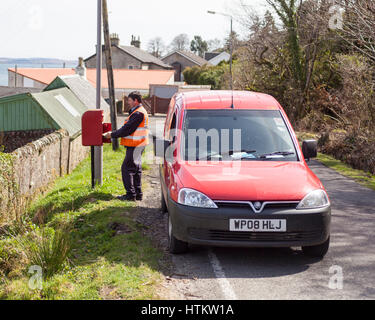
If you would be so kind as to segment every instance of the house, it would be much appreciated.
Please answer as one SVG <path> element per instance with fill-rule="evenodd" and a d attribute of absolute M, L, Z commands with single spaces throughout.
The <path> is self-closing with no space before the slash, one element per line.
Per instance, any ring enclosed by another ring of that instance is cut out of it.
<path fill-rule="evenodd" d="M 202 66 L 210 63 L 206 60 L 199 56 L 193 53 L 188 51 L 176 50 L 163 57 L 161 60 L 167 64 L 171 65 L 175 71 L 175 81 L 178 82 L 183 81 L 183 72 L 187 67 Z"/>
<path fill-rule="evenodd" d="M 174 84 L 174 70 L 114 70 L 115 95 L 117 100 L 121 100 L 124 95 L 127 95 L 133 91 L 139 91 L 143 95 L 147 95 L 151 84 L 170 85 Z M 103 97 L 106 98 L 109 96 L 108 88 L 107 71 L 103 69 L 102 75 Z M 91 81 L 96 78 L 90 76 L 90 73 L 88 73 L 88 80 Z"/>
<path fill-rule="evenodd" d="M 205 59 L 211 64 L 215 66 L 219 64 L 223 61 L 224 61 L 228 62 L 230 59 L 230 54 L 224 51 L 222 52 L 206 52 L 205 55 Z"/>
<path fill-rule="evenodd" d="M 70 68 L 16 68 L 8 68 L 8 86 L 11 87 L 23 88 L 24 87 L 34 88 L 42 90 L 52 81 L 59 75 L 69 75 L 75 73 L 74 69 Z"/>
<path fill-rule="evenodd" d="M 143 94 L 148 94 L 150 84 L 174 84 L 174 70 L 143 70 L 115 69 L 114 74 L 115 94 L 117 100 L 122 100 L 122 96 L 136 90 L 139 91 Z M 75 75 L 78 71 L 75 69 L 56 69 L 38 68 L 28 69 L 18 68 L 17 74 L 22 76 L 25 79 L 31 79 L 44 89 L 59 76 Z M 104 99 L 109 97 L 107 72 L 104 68 L 102 71 L 102 95 Z M 96 69 L 85 69 L 85 76 L 94 88 L 96 87 Z M 15 72 L 12 67 L 8 72 Z"/>
<path fill-rule="evenodd" d="M 112 34 L 111 37 L 112 61 L 113 67 L 115 69 L 126 69 L 149 70 L 171 70 L 172 67 L 149 53 L 145 51 L 140 48 L 140 39 L 137 40 L 132 36 L 131 46 L 126 46 L 120 45 L 120 40 L 117 34 Z M 96 53 L 85 60 L 86 68 L 96 68 Z M 105 46 L 103 46 L 103 59 L 102 64 L 103 68 L 106 68 L 106 61 L 104 51 Z"/>

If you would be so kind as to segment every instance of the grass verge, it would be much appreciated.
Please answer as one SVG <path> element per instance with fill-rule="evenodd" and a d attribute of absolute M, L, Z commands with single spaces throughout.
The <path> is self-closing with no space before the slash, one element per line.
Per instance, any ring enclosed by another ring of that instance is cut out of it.
<path fill-rule="evenodd" d="M 371 189 L 375 190 L 375 176 L 362 170 L 354 169 L 348 165 L 341 161 L 336 159 L 333 157 L 322 153 L 318 153 L 317 160 L 326 166 L 332 169 L 345 176 L 354 180 L 360 184 Z M 297 138 L 301 144 L 304 140 L 311 139 L 319 139 L 318 135 L 316 134 L 305 132 L 296 132 Z"/>
<path fill-rule="evenodd" d="M 341 161 L 336 159 L 331 156 L 319 153 L 317 160 L 326 166 L 333 169 L 344 176 L 353 179 L 360 184 L 371 189 L 375 190 L 375 175 L 372 175 L 369 173 L 364 172 L 366 171 L 354 169 L 349 166 Z"/>
<path fill-rule="evenodd" d="M 113 152 L 110 145 L 104 147 L 104 170 L 105 176 L 103 186 L 91 190 L 90 158 L 83 161 L 71 175 L 59 178 L 48 192 L 36 199 L 22 221 L 11 227 L 8 232 L 0 236 L 0 299 L 157 299 L 156 288 L 161 279 L 159 261 L 162 255 L 141 232 L 141 227 L 135 221 L 135 204 L 116 200 L 115 195 L 124 194 L 121 176 L 120 167 L 124 157 L 124 150 Z M 30 284 L 33 274 L 29 272 L 34 264 L 42 264 L 43 280 L 41 289 L 31 289 Z M 65 230 L 65 239 L 60 230 Z M 67 255 L 66 259 L 62 255 Z"/>

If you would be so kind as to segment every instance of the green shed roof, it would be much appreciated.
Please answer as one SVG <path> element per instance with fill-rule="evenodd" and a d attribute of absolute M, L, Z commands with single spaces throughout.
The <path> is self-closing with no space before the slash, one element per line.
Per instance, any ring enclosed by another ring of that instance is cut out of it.
<path fill-rule="evenodd" d="M 20 94 L 12 96 L 0 98 L 0 131 L 26 131 L 44 129 L 66 129 L 71 137 L 77 136 L 81 131 L 81 117 L 88 109 L 76 96 L 72 91 L 67 88 L 62 88 L 39 93 L 30 93 Z"/>
<path fill-rule="evenodd" d="M 33 98 L 57 124 L 61 129 L 66 129 L 69 133 L 70 136 L 74 136 L 78 134 L 81 130 L 81 116 L 89 109 L 67 88 L 63 88 L 54 90 L 31 94 Z"/>
<path fill-rule="evenodd" d="M 66 87 L 70 89 L 84 105 L 90 109 L 96 109 L 96 90 L 90 82 L 78 75 L 67 75 L 63 76 L 59 76 L 46 87 L 43 91 L 49 91 L 55 89 Z M 110 112 L 110 107 L 105 100 L 101 96 L 101 109 L 108 113 Z"/>
<path fill-rule="evenodd" d="M 30 93 L 26 93 L 0 98 L 0 132 L 15 131 L 26 131 L 44 129 L 58 129 L 59 127 L 56 123 L 32 97 Z"/>

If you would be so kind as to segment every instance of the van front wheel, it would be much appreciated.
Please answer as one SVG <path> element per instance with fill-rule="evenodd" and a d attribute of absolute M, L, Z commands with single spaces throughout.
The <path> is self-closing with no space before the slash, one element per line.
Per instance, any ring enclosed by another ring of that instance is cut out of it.
<path fill-rule="evenodd" d="M 177 239 L 173 236 L 173 227 L 170 215 L 168 213 L 168 232 L 169 248 L 169 252 L 173 254 L 179 254 L 186 253 L 188 250 L 188 244 L 185 242 L 181 241 Z"/>
<path fill-rule="evenodd" d="M 162 188 L 161 190 L 161 209 L 162 213 L 166 213 L 168 210 L 165 199 L 163 193 Z"/>

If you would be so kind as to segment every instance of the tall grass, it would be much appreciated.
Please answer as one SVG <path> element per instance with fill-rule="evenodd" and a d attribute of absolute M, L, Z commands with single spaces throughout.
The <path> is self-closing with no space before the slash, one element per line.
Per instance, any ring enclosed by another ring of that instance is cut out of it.
<path fill-rule="evenodd" d="M 23 254 L 25 255 L 30 266 L 39 266 L 42 270 L 44 279 L 47 279 L 51 277 L 55 274 L 63 270 L 66 264 L 69 263 L 68 256 L 71 250 L 71 246 L 69 230 L 65 228 L 62 228 L 55 231 L 49 228 L 44 228 L 38 231 L 33 231 L 23 236 L 14 238 Z"/>

